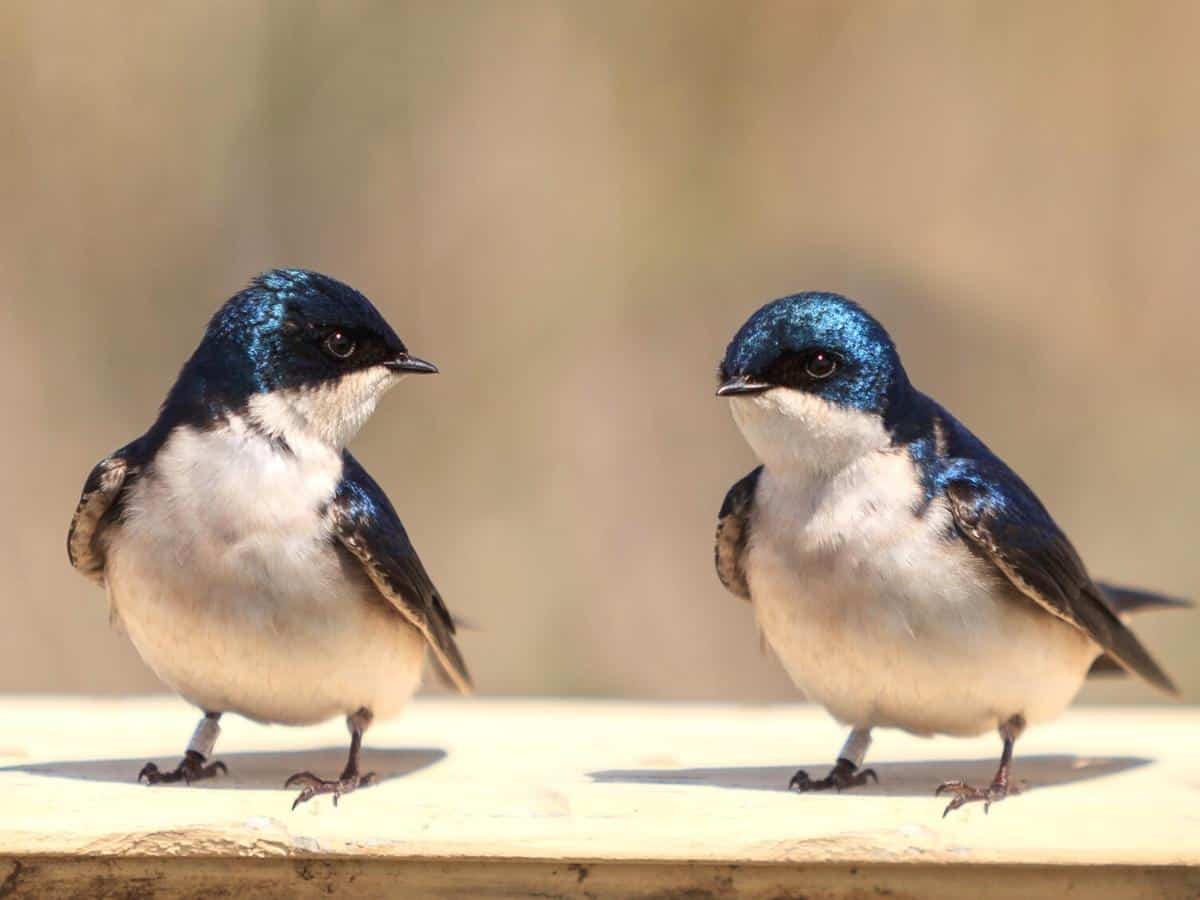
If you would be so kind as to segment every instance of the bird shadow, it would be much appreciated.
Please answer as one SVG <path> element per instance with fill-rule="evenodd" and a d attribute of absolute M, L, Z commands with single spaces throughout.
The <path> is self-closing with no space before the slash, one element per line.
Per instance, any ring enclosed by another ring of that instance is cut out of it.
<path fill-rule="evenodd" d="M 594 782 L 605 783 L 654 784 L 713 787 L 742 790 L 787 791 L 789 782 L 799 768 L 814 778 L 824 777 L 832 766 L 828 763 L 794 767 L 771 766 L 756 767 L 603 770 L 587 773 Z M 970 784 L 985 786 L 990 783 L 996 771 L 998 759 L 988 758 L 869 764 L 880 779 L 849 791 L 848 795 L 881 796 L 929 796 L 941 782 L 952 779 L 960 779 Z M 1149 764 L 1153 760 L 1136 757 L 1082 757 L 1071 755 L 1042 755 L 1016 758 L 1013 773 L 1017 783 L 1029 788 L 1059 785 L 1105 777 Z"/>
<path fill-rule="evenodd" d="M 299 772 L 310 771 L 320 777 L 337 778 L 346 763 L 347 749 L 343 746 L 297 751 L 218 754 L 214 757 L 226 764 L 229 773 L 193 782 L 191 788 L 246 790 L 281 789 L 288 777 Z M 17 772 L 47 777 L 118 783 L 138 783 L 138 774 L 148 759 L 127 758 L 66 761 L 19 765 L 0 768 L 0 773 Z M 446 750 L 432 748 L 412 748 L 391 750 L 364 750 L 360 762 L 362 772 L 375 772 L 374 784 L 407 776 L 436 764 L 446 756 Z M 174 769 L 179 759 L 154 760 L 164 772 Z M 164 789 L 185 785 L 178 784 L 157 786 Z"/>

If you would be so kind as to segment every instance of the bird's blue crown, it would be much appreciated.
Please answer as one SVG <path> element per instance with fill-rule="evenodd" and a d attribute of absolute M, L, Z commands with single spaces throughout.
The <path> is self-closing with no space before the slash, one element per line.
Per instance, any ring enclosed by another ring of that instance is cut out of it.
<path fill-rule="evenodd" d="M 806 292 L 781 298 L 762 307 L 741 327 L 728 346 L 719 374 L 723 382 L 733 378 L 748 378 L 767 385 L 805 389 L 835 403 L 865 411 L 884 412 L 891 400 L 909 385 L 894 344 L 882 325 L 854 302 L 836 293 Z M 816 378 L 807 375 L 814 357 L 825 366 L 832 359 L 835 368 L 828 376 Z"/>
<path fill-rule="evenodd" d="M 201 344 L 185 364 L 163 407 L 163 417 L 180 422 L 210 419 L 244 405 L 253 394 L 317 384 L 406 353 L 406 347 L 369 300 L 355 289 L 320 273 L 299 269 L 274 269 L 259 276 L 222 306 L 211 320 Z M 352 351 L 345 358 L 336 352 L 342 348 Z"/>

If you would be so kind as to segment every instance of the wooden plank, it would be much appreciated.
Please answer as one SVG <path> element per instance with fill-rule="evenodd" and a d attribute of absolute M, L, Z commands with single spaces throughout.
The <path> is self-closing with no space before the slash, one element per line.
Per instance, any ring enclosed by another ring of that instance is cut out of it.
<path fill-rule="evenodd" d="M 446 897 L 517 898 L 521 897 L 652 898 L 684 897 L 693 900 L 740 897 L 782 900 L 789 898 L 922 898 L 926 900 L 1004 900 L 1049 897 L 1084 900 L 1194 898 L 1200 890 L 1200 881 L 1188 867 L 1075 866 L 921 865 L 756 864 L 739 866 L 704 863 L 561 863 L 465 859 L 455 863 L 392 859 L 212 859 L 126 857 L 120 858 L 5 860 L 1 864 L 0 896 L 42 898 L 207 898 L 229 896 L 307 900 L 342 894 L 357 897 Z"/>
<path fill-rule="evenodd" d="M 365 897 L 401 884 L 420 895 L 515 896 L 538 890 L 554 896 L 637 896 L 695 891 L 701 896 L 867 896 L 883 889 L 914 896 L 1010 896 L 1016 890 L 1091 897 L 1200 895 L 1200 717 L 1192 708 L 1078 709 L 1059 722 L 1033 729 L 1019 742 L 1015 774 L 1031 789 L 992 808 L 969 807 L 943 820 L 932 789 L 944 778 L 989 779 L 999 748 L 997 738 L 924 740 L 881 730 L 869 756 L 882 783 L 840 795 L 795 795 L 783 789 L 797 766 L 822 774 L 841 744 L 843 730 L 818 710 L 802 706 L 755 707 L 518 700 L 419 700 L 405 716 L 370 730 L 364 760 L 382 783 L 345 798 L 337 809 L 324 797 L 292 813 L 283 780 L 299 768 L 336 774 L 348 739 L 340 722 L 307 729 L 269 728 L 228 717 L 215 754 L 230 766 L 230 777 L 194 786 L 148 788 L 134 781 L 146 759 L 173 764 L 189 737 L 197 714 L 175 699 L 8 698 L 0 701 L 0 862 L 0 896 L 118 895 L 133 883 L 147 896 L 202 896 L 231 885 L 266 896 L 308 896 L 352 882 Z"/>

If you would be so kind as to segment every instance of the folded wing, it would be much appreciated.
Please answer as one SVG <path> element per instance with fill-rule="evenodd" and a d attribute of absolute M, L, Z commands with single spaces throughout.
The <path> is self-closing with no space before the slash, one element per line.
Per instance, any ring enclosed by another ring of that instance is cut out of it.
<path fill-rule="evenodd" d="M 336 539 L 358 561 L 379 592 L 405 619 L 422 633 L 431 648 L 439 671 L 446 682 L 464 694 L 470 692 L 472 685 L 468 670 L 454 639 L 455 623 L 419 558 L 398 516 L 382 490 L 351 454 L 346 453 L 343 480 L 331 506 L 330 513 Z"/>
<path fill-rule="evenodd" d="M 718 576 L 724 587 L 736 596 L 749 600 L 751 595 L 746 573 L 744 558 L 750 536 L 751 518 L 756 487 L 762 470 L 761 465 L 732 486 L 726 496 L 719 513 L 715 545 L 715 563 Z"/>
<path fill-rule="evenodd" d="M 135 461 L 137 442 L 124 447 L 98 462 L 87 478 L 69 529 L 67 543 L 68 556 L 72 566 L 99 585 L 104 586 L 104 568 L 105 562 L 102 535 L 105 528 L 118 512 L 123 492 L 137 476 L 139 468 Z"/>
<path fill-rule="evenodd" d="M 1076 551 L 1029 488 L 1001 464 L 975 460 L 960 467 L 947 482 L 945 490 L 956 527 L 976 552 L 995 566 L 1019 592 L 1048 613 L 1084 632 L 1116 663 L 1168 693 L 1178 693 L 1173 683 L 1122 621 L 1099 586 L 1091 578 Z"/>

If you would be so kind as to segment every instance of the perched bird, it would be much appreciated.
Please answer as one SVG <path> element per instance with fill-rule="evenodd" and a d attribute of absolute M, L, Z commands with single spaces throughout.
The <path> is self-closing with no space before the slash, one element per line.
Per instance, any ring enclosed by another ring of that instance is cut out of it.
<path fill-rule="evenodd" d="M 756 312 L 735 335 L 720 366 L 718 396 L 729 398 L 734 419 L 762 465 L 732 487 L 720 511 L 716 542 L 717 573 L 727 589 L 752 603 L 762 633 L 796 684 L 852 730 L 830 774 L 817 781 L 798 771 L 789 786 L 804 791 L 860 785 L 876 774 L 861 767 L 875 727 L 895 727 L 920 735 L 973 736 L 998 727 L 1004 746 L 994 782 L 983 788 L 949 780 L 937 789 L 953 796 L 946 813 L 974 800 L 990 804 L 1017 790 L 1009 775 L 1014 743 L 1028 724 L 1053 718 L 1071 702 L 1093 665 L 1136 673 L 1161 690 L 1175 694 L 1174 685 L 1119 617 L 1128 610 L 1188 604 L 1158 595 L 1103 586 L 1093 581 L 1074 548 L 1029 487 L 960 422 L 910 383 L 888 332 L 858 305 L 834 293 L 802 293 L 775 301 Z"/>
<path fill-rule="evenodd" d="M 358 759 L 363 734 L 374 718 L 394 716 L 419 686 L 427 646 L 444 678 L 462 692 L 470 689 L 470 678 L 454 638 L 455 624 L 384 492 L 345 447 L 387 391 L 409 373 L 437 373 L 436 366 L 413 356 L 368 299 L 343 283 L 312 271 L 280 268 L 257 277 L 217 312 L 147 432 L 98 463 L 87 479 L 67 538 L 71 565 L 106 589 L 112 619 L 119 621 L 144 661 L 162 681 L 204 712 L 183 759 L 172 772 L 148 763 L 138 776 L 151 784 L 204 779 L 226 768 L 210 758 L 223 712 L 234 712 L 260 722 L 306 725 L 344 714 L 351 734 L 349 759 L 339 779 L 326 780 L 308 772 L 296 773 L 284 785 L 302 787 L 293 807 L 321 793 L 338 797 L 371 781 L 372 773 L 360 774 Z"/>

